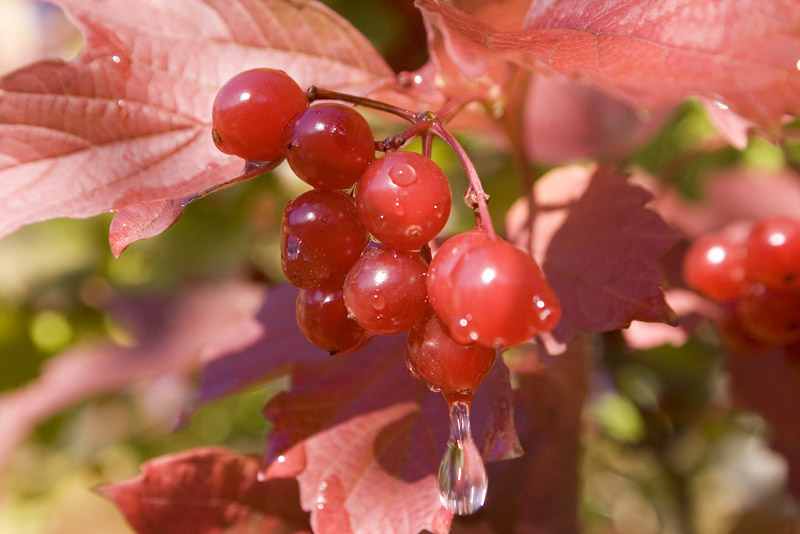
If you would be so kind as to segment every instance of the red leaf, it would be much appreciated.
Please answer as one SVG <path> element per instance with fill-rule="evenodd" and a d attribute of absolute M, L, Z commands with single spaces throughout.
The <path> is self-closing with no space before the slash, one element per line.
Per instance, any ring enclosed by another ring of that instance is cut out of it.
<path fill-rule="evenodd" d="M 800 114 L 800 73 L 796 67 L 800 52 L 800 4 L 791 0 L 690 2 L 677 5 L 636 0 L 573 0 L 531 3 L 523 30 L 497 31 L 482 21 L 439 0 L 416 0 L 426 18 L 439 17 L 439 23 L 458 33 L 478 47 L 530 67 L 588 82 L 603 90 L 637 105 L 651 107 L 672 104 L 688 96 L 700 96 L 723 103 L 738 114 L 768 128 L 777 128 L 785 113 Z"/>
<path fill-rule="evenodd" d="M 153 0 L 138 2 L 134 10 L 123 0 L 60 0 L 82 28 L 88 45 L 76 60 L 68 63 L 54 60 L 40 62 L 10 74 L 0 80 L 0 237 L 27 223 L 58 217 L 87 217 L 141 202 L 181 200 L 234 177 L 242 166 L 241 160 L 218 153 L 209 136 L 211 103 L 218 87 L 235 73 L 258 65 L 284 69 L 304 87 L 319 82 L 327 87 L 365 93 L 393 74 L 366 39 L 336 14 L 319 3 L 282 0 L 183 0 L 169 4 Z M 144 220 L 161 218 L 143 234 L 154 235 L 178 215 L 170 210 L 149 213 Z"/>
<path fill-rule="evenodd" d="M 302 508 L 311 512 L 311 523 L 316 533 L 356 533 L 411 534 L 427 529 L 436 533 L 447 532 L 451 516 L 439 503 L 436 475 L 448 433 L 447 410 L 441 396 L 430 394 L 424 384 L 409 377 L 404 360 L 405 336 L 376 338 L 363 350 L 355 354 L 330 358 L 326 365 L 296 367 L 291 392 L 280 394 L 267 404 L 264 414 L 276 424 L 270 436 L 272 458 L 283 459 L 301 454 L 304 459 L 299 478 Z M 504 365 L 499 360 L 491 376 L 479 390 L 473 405 L 473 419 L 476 442 L 483 445 L 484 457 L 492 460 L 519 455 L 519 447 L 513 427 L 508 376 Z M 281 461 L 272 464 L 282 469 Z"/>
<path fill-rule="evenodd" d="M 644 350 L 667 344 L 678 347 L 685 344 L 691 334 L 704 318 L 717 318 L 720 314 L 719 306 L 703 298 L 696 293 L 682 288 L 670 288 L 665 293 L 666 301 L 670 308 L 674 310 L 679 319 L 680 324 L 676 326 L 660 323 L 634 321 L 629 328 L 621 331 L 629 347 L 640 350 Z"/>
<path fill-rule="evenodd" d="M 536 183 L 534 190 L 536 206 L 531 220 L 528 199 L 520 199 L 507 214 L 508 237 L 519 245 L 530 249 L 542 266 L 548 281 L 559 296 L 563 311 L 561 321 L 551 335 L 559 344 L 569 343 L 576 331 L 599 332 L 626 327 L 634 320 L 674 323 L 673 313 L 667 305 L 659 285 L 664 273 L 658 258 L 675 242 L 676 236 L 658 215 L 644 207 L 652 196 L 642 189 L 631 185 L 610 167 L 601 167 L 595 171 L 572 165 L 551 171 Z"/>
<path fill-rule="evenodd" d="M 797 416 L 797 395 L 800 390 L 800 343 L 787 347 L 778 347 L 760 354 L 729 354 L 728 363 L 731 379 L 732 395 L 739 408 L 758 411 L 771 426 L 774 436 L 774 447 L 787 458 L 789 466 L 789 489 L 796 498 L 800 499 L 800 429 Z"/>
<path fill-rule="evenodd" d="M 0 470 L 8 460 L 11 453 L 37 423 L 62 410 L 92 396 L 114 391 L 144 380 L 152 380 L 168 373 L 196 368 L 200 365 L 199 356 L 205 346 L 212 344 L 234 326 L 250 323 L 265 295 L 263 286 L 242 284 L 221 284 L 215 287 L 195 288 L 191 293 L 171 299 L 149 299 L 139 303 L 120 303 L 123 317 L 127 314 L 133 321 L 128 321 L 140 344 L 129 349 L 106 342 L 73 348 L 49 360 L 41 376 L 23 387 L 0 396 Z"/>
<path fill-rule="evenodd" d="M 213 342 L 206 345 L 203 352 L 204 365 L 201 371 L 198 390 L 195 401 L 196 405 L 203 404 L 272 378 L 277 374 L 287 374 L 292 365 L 298 363 L 324 363 L 330 359 L 328 352 L 314 346 L 303 337 L 297 325 L 294 310 L 298 290 L 289 284 L 271 287 L 260 307 L 250 320 L 231 324 L 226 328 L 218 328 Z"/>
<path fill-rule="evenodd" d="M 307 515 L 300 510 L 296 482 L 289 479 L 258 480 L 259 461 L 255 458 L 237 455 L 220 448 L 209 447 L 161 457 L 145 463 L 139 476 L 125 482 L 98 486 L 96 491 L 112 500 L 138 534 L 215 534 L 223 532 L 233 534 L 269 534 L 310 533 Z"/>

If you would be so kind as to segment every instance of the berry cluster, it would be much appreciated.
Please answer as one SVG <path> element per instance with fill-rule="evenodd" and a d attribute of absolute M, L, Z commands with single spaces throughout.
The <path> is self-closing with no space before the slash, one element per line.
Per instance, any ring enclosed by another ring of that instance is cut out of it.
<path fill-rule="evenodd" d="M 239 74 L 220 89 L 213 107 L 213 140 L 222 151 L 251 160 L 276 162 L 284 158 L 297 176 L 314 188 L 291 201 L 285 208 L 281 228 L 281 261 L 286 280 L 300 288 L 296 308 L 298 325 L 309 341 L 335 355 L 357 351 L 374 335 L 389 335 L 409 331 L 407 361 L 410 373 L 442 391 L 450 403 L 468 399 L 493 366 L 497 349 L 516 345 L 554 327 L 561 314 L 559 302 L 532 256 L 496 236 L 480 219 L 477 228 L 447 240 L 432 259 L 428 243 L 442 231 L 448 218 L 452 203 L 449 183 L 443 171 L 427 155 L 397 150 L 410 136 L 424 131 L 434 114 L 420 114 L 406 134 L 377 144 L 366 120 L 350 106 L 325 102 L 309 106 L 307 94 L 284 72 L 271 69 L 256 69 Z M 387 153 L 375 159 L 376 148 Z"/>
<path fill-rule="evenodd" d="M 719 326 L 722 339 L 731 349 L 743 352 L 752 352 L 776 345 L 789 345 L 800 340 L 800 221 L 786 217 L 774 217 L 757 222 L 742 240 L 722 234 L 709 235 L 694 241 L 684 258 L 683 271 L 686 284 L 713 300 L 725 304 L 726 313 Z"/>

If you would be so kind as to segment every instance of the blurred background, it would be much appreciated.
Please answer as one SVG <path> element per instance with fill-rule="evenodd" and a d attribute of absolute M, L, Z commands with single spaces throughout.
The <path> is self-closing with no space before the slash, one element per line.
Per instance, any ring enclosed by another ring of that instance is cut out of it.
<path fill-rule="evenodd" d="M 727 534 L 796 532 L 798 509 L 786 493 L 786 461 L 767 446 L 771 430 L 757 414 L 732 411 L 728 397 L 724 356 L 712 327 L 705 323 L 685 345 L 630 350 L 618 331 L 596 337 L 590 399 L 585 415 L 582 515 L 587 534 Z M 0 241 L 0 395 L 8 395 L 38 376 L 47 361 L 76 344 L 103 337 L 122 345 L 131 344 L 131 335 L 106 309 L 121 296 L 167 292 L 191 283 L 237 278 L 281 282 L 277 232 L 283 205 L 299 193 L 300 185 L 281 167 L 270 180 L 259 179 L 219 192 L 193 204 L 175 226 L 156 238 L 134 244 L 117 261 L 110 254 L 107 237 L 110 215 L 84 220 L 57 220 L 31 225 Z M 282 386 L 271 383 L 204 407 L 179 431 L 171 428 L 192 396 L 193 377 L 177 373 L 73 405 L 42 423 L 15 453 L 0 481 L 0 534 L 119 534 L 132 532 L 113 506 L 90 491 L 95 484 L 134 477 L 145 459 L 201 445 L 223 444 L 242 452 L 261 453 L 268 427 L 260 412 L 265 400 Z M 672 111 L 643 140 L 629 162 L 670 182 L 689 199 L 697 195 L 704 181 L 723 169 L 746 168 L 772 174 L 787 167 L 791 155 L 761 138 L 754 138 L 740 151 L 723 142 L 700 104 L 692 101 Z M 0 75 L 42 57 L 73 58 L 81 48 L 81 36 L 58 9 L 47 3 L 18 0 L 0 0 Z M 379 2 L 334 0 L 327 2 L 362 30 L 397 70 L 412 70 L 426 61 L 424 29 L 411 1 Z M 480 138 L 466 135 L 463 140 L 485 180 L 498 226 L 518 187 L 508 155 Z M 444 153 L 439 162 L 450 175 L 460 173 L 454 157 Z M 465 212 L 454 216 L 451 230 L 467 222 Z"/>

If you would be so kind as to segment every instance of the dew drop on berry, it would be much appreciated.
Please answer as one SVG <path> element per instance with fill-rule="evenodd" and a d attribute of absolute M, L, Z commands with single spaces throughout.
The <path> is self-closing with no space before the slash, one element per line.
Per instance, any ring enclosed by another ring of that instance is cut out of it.
<path fill-rule="evenodd" d="M 370 303 L 373 309 L 380 311 L 384 309 L 386 305 L 385 298 L 381 295 L 376 293 L 371 296 Z"/>
<path fill-rule="evenodd" d="M 399 187 L 405 187 L 414 184 L 417 180 L 417 173 L 413 166 L 406 163 L 398 163 L 389 170 L 389 175 L 392 182 Z"/>
<path fill-rule="evenodd" d="M 301 241 L 293 236 L 288 236 L 285 251 L 285 255 L 287 260 L 294 261 L 300 257 Z"/>
<path fill-rule="evenodd" d="M 399 200 L 396 200 L 394 204 L 394 211 L 398 216 L 402 216 L 405 215 L 405 210 Z"/>
<path fill-rule="evenodd" d="M 488 479 L 484 463 L 471 435 L 469 403 L 457 400 L 450 405 L 450 437 L 447 444 L 447 449 L 440 465 L 438 476 L 438 484 L 441 503 L 451 512 L 458 515 L 466 515 L 474 513 L 483 506 L 488 486 Z"/>

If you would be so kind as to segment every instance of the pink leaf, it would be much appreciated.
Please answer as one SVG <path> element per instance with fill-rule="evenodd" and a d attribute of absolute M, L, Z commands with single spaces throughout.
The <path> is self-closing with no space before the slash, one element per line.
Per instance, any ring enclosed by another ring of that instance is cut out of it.
<path fill-rule="evenodd" d="M 579 159 L 616 159 L 624 157 L 632 150 L 641 144 L 662 125 L 669 115 L 667 108 L 652 114 L 637 113 L 635 109 L 620 101 L 589 87 L 572 82 L 543 76 L 533 76 L 525 102 L 525 148 L 529 159 L 537 162 L 556 163 Z"/>
<path fill-rule="evenodd" d="M 529 67 L 584 81 L 638 106 L 653 107 L 672 104 L 688 96 L 700 96 L 723 103 L 736 113 L 768 128 L 778 128 L 784 113 L 800 114 L 800 73 L 796 67 L 800 52 L 800 5 L 792 0 L 749 1 L 729 0 L 702 3 L 654 4 L 645 0 L 576 0 L 531 3 L 522 31 L 511 28 L 500 31 L 440 0 L 416 0 L 426 18 L 438 17 L 440 26 L 444 25 L 479 47 Z"/>
<path fill-rule="evenodd" d="M 123 0 L 64 0 L 60 1 L 84 31 L 87 46 L 74 62 L 42 61 L 3 77 L 0 84 L 0 237 L 27 223 L 58 217 L 86 217 L 140 203 L 166 201 L 165 207 L 232 178 L 242 166 L 241 160 L 218 153 L 210 137 L 210 109 L 216 89 L 237 72 L 259 65 L 286 70 L 302 87 L 316 83 L 364 94 L 392 77 L 392 72 L 365 38 L 340 17 L 319 3 L 278 0 L 184 0 L 168 4 L 154 0 L 139 1 L 134 10 Z M 155 235 L 179 215 L 175 210 L 152 211 L 152 207 L 129 217 L 134 226 L 148 227 L 140 235 Z"/>
<path fill-rule="evenodd" d="M 145 463 L 139 476 L 125 482 L 98 486 L 96 491 L 112 500 L 138 534 L 215 534 L 223 532 L 241 534 L 267 534 L 310 533 L 307 515 L 300 510 L 296 482 L 289 479 L 258 480 L 259 459 L 234 454 L 224 449 L 208 447 L 161 457 Z"/>
<path fill-rule="evenodd" d="M 359 353 L 330 358 L 326 365 L 302 366 L 295 369 L 292 389 L 271 400 L 265 408 L 265 415 L 276 424 L 270 438 L 271 470 L 288 457 L 303 456 L 299 479 L 302 508 L 311 512 L 311 523 L 316 533 L 355 533 L 414 534 L 424 529 L 437 533 L 447 532 L 451 516 L 439 503 L 436 474 L 448 433 L 447 409 L 441 396 L 429 393 L 424 384 L 409 377 L 404 360 L 405 336 L 375 339 Z M 476 440 L 489 460 L 519 455 L 520 450 L 511 421 L 513 415 L 507 371 L 499 360 L 492 375 L 480 389 L 472 407 Z"/>
<path fill-rule="evenodd" d="M 662 191 L 651 205 L 665 220 L 688 236 L 693 237 L 720 230 L 732 223 L 741 220 L 753 221 L 772 216 L 780 215 L 795 216 L 800 212 L 800 181 L 796 173 L 787 170 L 775 171 L 754 170 L 745 168 L 733 168 L 721 172 L 711 177 L 704 182 L 699 201 L 687 201 L 677 191 Z"/>
<path fill-rule="evenodd" d="M 193 292 L 171 299 L 151 299 L 138 303 L 120 303 L 123 318 L 126 313 L 132 320 L 127 321 L 139 341 L 138 345 L 128 348 L 106 342 L 72 348 L 50 360 L 39 378 L 19 389 L 3 394 L 0 400 L 0 471 L 8 460 L 11 453 L 37 423 L 62 410 L 92 396 L 118 390 L 140 381 L 153 380 L 168 373 L 196 368 L 200 364 L 199 355 L 204 347 L 234 325 L 250 322 L 264 299 L 265 290 L 262 286 L 230 283 L 208 288 L 194 288 Z"/>
<path fill-rule="evenodd" d="M 651 196 L 645 190 L 627 183 L 626 179 L 609 167 L 601 167 L 595 171 L 576 166 L 555 169 L 537 181 L 534 191 L 536 205 L 531 220 L 528 199 L 520 199 L 507 214 L 508 235 L 516 244 L 530 249 L 542 266 L 548 281 L 559 296 L 563 311 L 561 321 L 551 335 L 559 344 L 569 343 L 576 331 L 599 332 L 626 327 L 634 320 L 674 323 L 674 314 L 667 305 L 659 285 L 664 273 L 658 258 L 675 242 L 676 236 L 658 215 L 645 207 Z"/>

